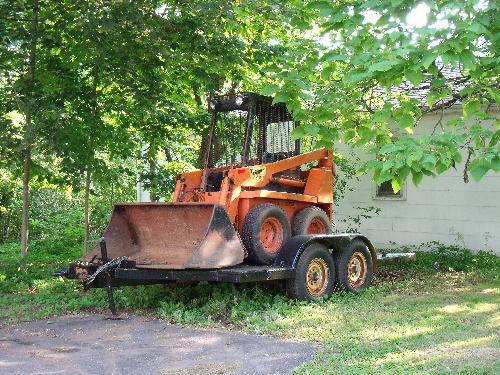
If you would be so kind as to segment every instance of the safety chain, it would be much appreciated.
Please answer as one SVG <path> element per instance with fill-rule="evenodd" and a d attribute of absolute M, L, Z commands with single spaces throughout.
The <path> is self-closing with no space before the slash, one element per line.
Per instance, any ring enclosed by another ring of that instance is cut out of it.
<path fill-rule="evenodd" d="M 85 279 L 84 285 L 87 286 L 91 284 L 99 274 L 109 269 L 120 265 L 122 261 L 128 260 L 128 258 L 124 256 L 117 258 L 113 259 L 106 263 L 98 267 L 96 271 Z"/>

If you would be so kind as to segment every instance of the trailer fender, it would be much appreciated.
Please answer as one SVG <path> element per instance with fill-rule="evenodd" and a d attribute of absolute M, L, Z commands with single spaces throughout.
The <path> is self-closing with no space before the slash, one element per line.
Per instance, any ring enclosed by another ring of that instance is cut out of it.
<path fill-rule="evenodd" d="M 298 260 L 304 251 L 313 243 L 319 243 L 327 247 L 332 252 L 339 252 L 348 247 L 351 242 L 355 240 L 360 240 L 364 242 L 368 248 L 372 257 L 373 271 L 377 272 L 377 258 L 375 249 L 371 242 L 362 234 L 352 233 L 339 233 L 335 234 L 313 235 L 299 235 L 293 237 L 285 243 L 278 254 L 274 263 L 275 266 L 296 268 Z"/>

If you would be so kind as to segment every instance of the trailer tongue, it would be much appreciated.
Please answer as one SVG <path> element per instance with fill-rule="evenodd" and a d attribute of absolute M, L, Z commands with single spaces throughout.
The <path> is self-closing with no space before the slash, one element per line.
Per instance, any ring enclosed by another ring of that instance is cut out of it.
<path fill-rule="evenodd" d="M 143 267 L 153 269 L 163 268 L 176 269 L 219 268 L 241 264 L 245 256 L 245 250 L 224 208 L 217 204 L 195 203 L 178 203 L 174 204 L 160 203 L 142 203 L 137 204 L 118 204 L 114 206 L 110 221 L 103 235 L 106 240 L 107 248 L 107 256 L 111 259 L 122 257 L 126 257 L 139 268 Z M 97 244 L 93 251 L 83 259 L 87 261 L 101 257 L 101 248 Z"/>

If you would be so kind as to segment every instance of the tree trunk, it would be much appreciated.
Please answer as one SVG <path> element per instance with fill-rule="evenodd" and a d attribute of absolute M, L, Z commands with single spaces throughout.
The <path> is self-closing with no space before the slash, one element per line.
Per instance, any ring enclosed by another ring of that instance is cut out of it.
<path fill-rule="evenodd" d="M 31 152 L 31 146 L 26 146 L 24 154 L 23 182 L 22 195 L 22 214 L 21 237 L 21 254 L 23 259 L 26 258 L 28 251 L 29 222 L 29 186 L 30 174 Z"/>
<path fill-rule="evenodd" d="M 37 53 L 38 29 L 38 15 L 39 9 L 38 4 L 38 0 L 34 0 L 33 5 L 31 25 L 31 41 L 29 57 L 29 83 L 30 89 L 29 96 L 31 100 L 25 112 L 24 144 L 23 161 L 23 192 L 22 196 L 23 204 L 22 210 L 21 241 L 21 254 L 24 261 L 28 253 L 29 227 L 29 192 L 30 170 L 31 163 L 32 141 L 31 129 L 32 123 L 32 108 L 34 96 L 34 89 Z"/>
<path fill-rule="evenodd" d="M 92 127 L 97 126 L 98 114 L 97 90 L 99 75 L 99 67 L 96 60 L 94 64 L 92 76 L 93 76 L 92 95 L 92 107 L 91 112 L 92 120 L 89 128 L 87 144 L 87 148 L 90 152 L 90 156 L 87 162 L 85 189 L 84 216 L 84 238 L 83 255 L 85 256 L 88 251 L 88 246 L 90 238 L 90 196 L 91 174 L 91 160 L 93 160 L 94 155 L 93 148 Z"/>
<path fill-rule="evenodd" d="M 8 209 L 7 211 L 5 223 L 4 234 L 4 240 L 6 240 L 9 238 L 10 232 L 10 226 L 12 218 L 12 209 Z"/>
<path fill-rule="evenodd" d="M 154 146 L 151 143 L 148 153 L 149 164 L 150 186 L 150 199 L 152 202 L 156 202 L 159 200 L 158 191 L 158 187 L 157 166 L 156 154 Z"/>
<path fill-rule="evenodd" d="M 87 168 L 86 173 L 85 195 L 84 212 L 84 240 L 83 255 L 85 256 L 88 251 L 88 245 L 90 238 L 90 217 L 89 213 L 90 207 L 90 203 L 89 201 L 90 195 L 91 173 L 90 168 Z"/>
<path fill-rule="evenodd" d="M 204 164 L 208 143 L 208 137 L 210 129 L 210 125 L 202 131 L 202 139 L 199 151 L 198 150 L 198 155 L 197 159 L 195 163 L 195 167 L 198 169 L 202 169 L 204 168 Z"/>

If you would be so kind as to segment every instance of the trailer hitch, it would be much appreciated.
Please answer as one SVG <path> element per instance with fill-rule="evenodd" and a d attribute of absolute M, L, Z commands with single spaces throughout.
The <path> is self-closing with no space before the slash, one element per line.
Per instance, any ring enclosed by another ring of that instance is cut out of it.
<path fill-rule="evenodd" d="M 58 271 L 53 272 L 52 275 L 54 277 L 67 277 L 69 274 L 69 267 L 66 267 Z"/>
<path fill-rule="evenodd" d="M 121 265 L 122 262 L 129 259 L 126 257 L 121 257 L 109 260 L 107 252 L 107 248 L 105 240 L 103 236 L 99 241 L 101 253 L 101 260 L 103 264 L 97 268 L 95 272 L 87 277 L 84 282 L 84 288 L 88 289 L 93 281 L 94 281 L 99 274 L 103 273 L 105 281 L 107 293 L 108 303 L 111 312 L 114 318 L 119 316 L 117 312 L 113 294 L 112 277 L 110 273 L 110 270 L 117 267 Z"/>

